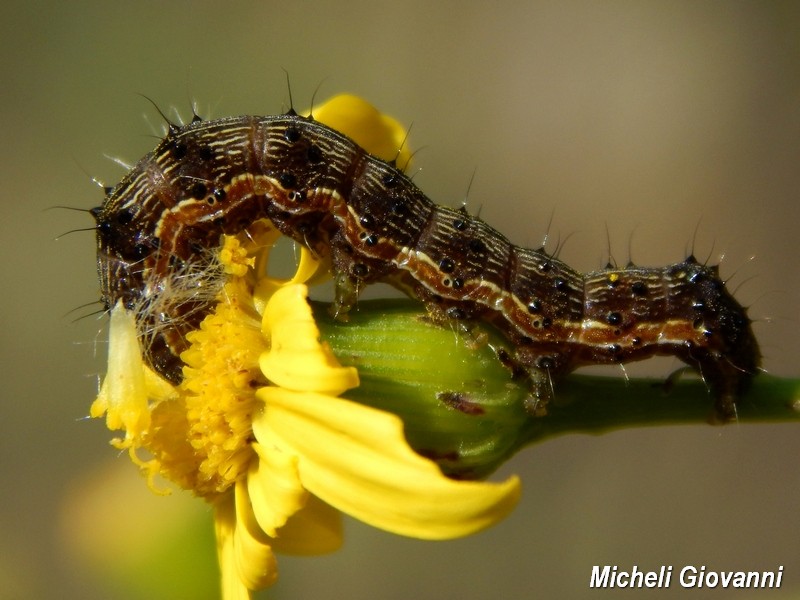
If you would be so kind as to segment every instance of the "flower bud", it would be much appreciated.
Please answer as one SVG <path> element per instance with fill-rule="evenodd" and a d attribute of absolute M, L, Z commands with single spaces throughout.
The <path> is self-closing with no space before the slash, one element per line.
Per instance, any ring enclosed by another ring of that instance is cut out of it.
<path fill-rule="evenodd" d="M 328 342 L 341 363 L 358 368 L 361 385 L 345 393 L 343 397 L 396 414 L 404 421 L 406 439 L 416 452 L 436 462 L 446 475 L 459 479 L 474 479 L 484 477 L 496 469 L 527 441 L 527 429 L 534 418 L 524 408 L 529 392 L 527 380 L 513 380 L 510 371 L 498 360 L 496 349 L 505 345 L 501 338 L 487 327 L 475 325 L 468 333 L 455 332 L 455 328 L 433 324 L 418 304 L 407 300 L 360 301 L 357 311 L 350 312 L 348 323 L 342 323 L 329 316 L 326 305 L 315 303 L 314 314 L 324 340 Z"/>

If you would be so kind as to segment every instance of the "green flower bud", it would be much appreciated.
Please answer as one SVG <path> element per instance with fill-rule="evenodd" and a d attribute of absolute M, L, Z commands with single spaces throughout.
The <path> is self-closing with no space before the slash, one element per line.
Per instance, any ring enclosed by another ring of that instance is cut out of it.
<path fill-rule="evenodd" d="M 526 430 L 532 418 L 525 408 L 525 401 L 529 394 L 527 382 L 512 380 L 510 371 L 501 365 L 493 348 L 507 345 L 493 330 L 479 326 L 468 334 L 460 333 L 449 327 L 432 324 L 417 304 L 406 300 L 382 300 L 359 303 L 358 311 L 351 312 L 346 323 L 333 320 L 324 305 L 314 306 L 315 318 L 325 340 L 329 343 L 340 363 L 358 368 L 361 385 L 345 393 L 343 397 L 397 414 L 404 420 L 407 442 L 420 454 L 437 462 L 445 474 L 455 478 L 476 479 L 491 473 L 527 441 Z"/>
<path fill-rule="evenodd" d="M 538 417 L 525 409 L 531 402 L 528 380 L 513 378 L 511 372 L 498 361 L 497 348 L 508 348 L 508 343 L 487 324 L 477 324 L 467 333 L 432 323 L 418 303 L 405 299 L 362 301 L 344 323 L 330 317 L 327 304 L 314 304 L 314 315 L 322 335 L 342 364 L 357 367 L 362 385 L 345 393 L 343 397 L 397 414 L 404 421 L 406 439 L 416 452 L 435 461 L 446 475 L 460 479 L 475 479 L 487 476 L 523 446 L 568 433 L 598 434 L 625 427 L 705 423 L 712 413 L 708 390 L 698 377 L 687 376 L 674 381 L 572 375 L 557 383 L 555 398 Z M 796 422 L 800 420 L 800 381 L 760 375 L 737 406 L 739 422 Z"/>

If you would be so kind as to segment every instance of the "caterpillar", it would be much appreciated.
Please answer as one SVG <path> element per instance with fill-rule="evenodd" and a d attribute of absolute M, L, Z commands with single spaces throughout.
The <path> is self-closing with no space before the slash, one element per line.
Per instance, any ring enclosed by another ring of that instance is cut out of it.
<path fill-rule="evenodd" d="M 747 313 L 726 288 L 715 266 L 701 264 L 691 255 L 681 262 L 660 268 L 612 267 L 582 275 L 542 249 L 520 248 L 473 214 L 435 204 L 396 166 L 372 156 L 344 135 L 292 110 L 283 115 L 230 117 L 213 120 L 194 119 L 187 125 L 169 124 L 167 135 L 108 192 L 102 205 L 90 210 L 96 222 L 98 270 L 103 304 L 107 309 L 122 301 L 150 333 L 144 348 L 146 362 L 167 380 L 177 384 L 182 380 L 181 352 L 186 349 L 185 333 L 196 328 L 213 306 L 216 290 L 188 284 L 180 301 L 158 303 L 175 281 L 193 281 L 207 271 L 223 234 L 238 234 L 257 219 L 268 218 L 280 232 L 330 261 L 335 283 L 334 311 L 344 318 L 366 283 L 387 282 L 422 302 L 434 319 L 466 323 L 485 321 L 498 328 L 511 347 L 501 358 L 530 377 L 533 398 L 544 406 L 552 393 L 552 382 L 583 365 L 622 363 L 671 354 L 699 372 L 713 396 L 716 415 L 724 421 L 735 417 L 736 403 L 759 368 L 760 353 Z"/>

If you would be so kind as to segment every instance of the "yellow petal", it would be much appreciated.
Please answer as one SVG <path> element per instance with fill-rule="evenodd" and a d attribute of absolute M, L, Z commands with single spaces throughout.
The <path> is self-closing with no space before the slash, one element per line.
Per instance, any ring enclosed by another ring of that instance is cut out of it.
<path fill-rule="evenodd" d="M 221 575 L 222 600 L 250 600 L 249 590 L 241 580 L 237 563 L 235 544 L 236 516 L 233 493 L 228 493 L 215 506 L 215 528 L 218 559 Z"/>
<path fill-rule="evenodd" d="M 253 460 L 247 478 L 247 486 L 256 520 L 263 531 L 271 537 L 276 537 L 278 529 L 284 526 L 289 518 L 305 505 L 308 494 L 301 485 L 297 471 L 297 457 L 280 451 L 272 447 L 265 447 L 255 442 L 252 446 L 259 459 Z"/>
<path fill-rule="evenodd" d="M 106 414 L 108 428 L 114 430 L 124 429 L 128 435 L 134 437 L 147 430 L 150 423 L 150 414 L 148 410 L 148 393 L 144 365 L 138 340 L 134 314 L 125 309 L 120 300 L 111 312 L 109 331 L 108 369 L 97 398 L 90 408 L 90 415 L 95 418 Z"/>
<path fill-rule="evenodd" d="M 365 522 L 394 533 L 425 539 L 446 539 L 467 535 L 496 523 L 511 511 L 519 498 L 520 484 L 516 476 L 500 483 L 465 482 L 452 480 L 444 476 L 432 461 L 422 458 L 409 447 L 403 435 L 403 423 L 397 416 L 345 400 L 320 394 L 291 392 L 274 388 L 261 388 L 256 396 L 266 404 L 266 409 L 254 418 L 253 430 L 257 439 L 270 441 L 288 452 L 295 452 L 299 455 L 298 470 L 303 486 L 329 504 Z"/>
<path fill-rule="evenodd" d="M 278 532 L 278 536 L 272 542 L 273 549 L 279 553 L 298 555 L 312 555 L 328 553 L 338 550 L 342 546 L 343 536 L 341 513 L 312 494 L 309 494 L 305 506 L 291 517 L 286 524 Z"/>
<path fill-rule="evenodd" d="M 286 284 L 305 283 L 312 285 L 323 282 L 330 278 L 329 264 L 304 247 L 300 247 L 300 258 L 294 275 Z"/>
<path fill-rule="evenodd" d="M 258 460 L 254 460 L 247 477 L 247 489 L 255 518 L 259 526 L 265 533 L 273 538 L 270 542 L 274 550 L 285 553 L 307 555 L 331 552 L 339 548 L 342 542 L 341 518 L 339 512 L 307 492 L 301 485 L 297 471 L 297 458 L 271 446 L 266 447 L 254 442 L 253 447 L 257 452 Z"/>
<path fill-rule="evenodd" d="M 387 161 L 395 160 L 403 169 L 409 163 L 411 156 L 404 143 L 408 131 L 394 118 L 382 114 L 368 102 L 358 96 L 343 94 L 334 97 L 312 111 L 314 119 L 346 135 L 371 154 Z"/>
<path fill-rule="evenodd" d="M 261 589 L 274 583 L 278 578 L 277 562 L 270 546 L 269 539 L 259 527 L 255 519 L 247 492 L 246 482 L 240 480 L 235 486 L 235 503 L 236 525 L 234 536 L 234 549 L 238 575 L 243 584 L 250 590 L 256 590 Z"/>
<path fill-rule="evenodd" d="M 330 259 L 322 259 L 304 247 L 300 247 L 300 258 L 293 276 L 289 279 L 284 279 L 268 276 L 259 277 L 253 293 L 255 303 L 260 312 L 270 297 L 280 288 L 288 285 L 297 284 L 318 285 L 330 279 Z M 266 264 L 269 250 L 264 250 L 257 264 L 256 269 L 262 264 Z"/>
<path fill-rule="evenodd" d="M 297 284 L 283 287 L 274 294 L 264 311 L 262 329 L 271 341 L 270 350 L 261 355 L 259 363 L 263 374 L 277 386 L 296 391 L 314 391 L 336 395 L 359 384 L 357 370 L 352 367 L 341 367 L 326 344 L 318 342 L 319 334 L 307 301 L 307 286 Z"/>

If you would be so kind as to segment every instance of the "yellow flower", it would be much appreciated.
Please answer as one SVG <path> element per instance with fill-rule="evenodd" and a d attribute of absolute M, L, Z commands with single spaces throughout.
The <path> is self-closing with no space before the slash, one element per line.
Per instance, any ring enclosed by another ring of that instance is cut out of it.
<path fill-rule="evenodd" d="M 265 276 L 269 253 L 279 235 L 267 221 L 259 221 L 239 236 L 226 236 L 218 258 L 227 278 L 216 308 L 188 338 L 191 346 L 183 355 L 185 380 L 177 387 L 163 381 L 142 362 L 134 316 L 120 304 L 111 310 L 108 371 L 91 411 L 92 417 L 106 416 L 109 428 L 125 432 L 114 444 L 127 451 L 158 490 L 157 477 L 163 477 L 213 503 L 224 600 L 247 599 L 251 591 L 270 585 L 278 578 L 274 551 L 298 554 L 316 554 L 335 550 L 342 542 L 340 511 L 390 532 L 425 539 L 448 539 L 473 533 L 502 519 L 514 507 L 520 492 L 516 476 L 500 483 L 457 481 L 444 476 L 436 464 L 414 452 L 405 438 L 403 421 L 397 415 L 339 397 L 359 385 L 359 375 L 354 367 L 342 367 L 321 337 L 307 300 L 307 283 L 321 279 L 321 265 L 304 249 L 295 276 L 286 281 Z M 316 119 L 327 121 L 385 158 L 394 159 L 403 129 L 359 99 L 345 95 L 314 111 Z M 381 131 L 382 147 L 361 134 Z M 351 124 L 330 121 L 328 114 L 332 111 Z"/>

